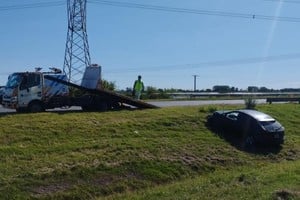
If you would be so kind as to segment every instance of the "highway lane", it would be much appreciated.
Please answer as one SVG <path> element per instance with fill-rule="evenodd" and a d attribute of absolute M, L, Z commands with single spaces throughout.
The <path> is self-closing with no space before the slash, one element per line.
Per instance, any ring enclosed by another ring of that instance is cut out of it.
<path fill-rule="evenodd" d="M 3 108 L 4 107 L 0 106 L 0 113 L 11 113 L 15 112 L 15 110 Z"/>
<path fill-rule="evenodd" d="M 240 104 L 244 104 L 245 101 L 243 100 L 188 100 L 184 101 L 148 101 L 146 102 L 155 105 L 159 107 L 165 107 L 182 106 L 188 106 L 207 105 L 231 105 Z M 256 100 L 257 104 L 262 104 L 266 103 L 266 99 L 258 99 Z"/>
<path fill-rule="evenodd" d="M 188 100 L 182 101 L 184 100 L 180 101 L 147 101 L 147 103 L 149 103 L 159 107 L 169 107 L 184 106 L 213 105 L 227 105 L 244 104 L 244 100 Z M 81 108 L 79 107 L 72 107 L 68 109 L 63 109 L 57 108 L 59 109 L 52 109 L 48 111 L 72 111 L 81 110 Z M 15 110 L 3 108 L 4 107 L 0 106 L 0 113 L 13 113 L 16 111 Z M 258 99 L 256 100 L 257 104 L 262 104 L 266 103 L 266 99 Z"/>

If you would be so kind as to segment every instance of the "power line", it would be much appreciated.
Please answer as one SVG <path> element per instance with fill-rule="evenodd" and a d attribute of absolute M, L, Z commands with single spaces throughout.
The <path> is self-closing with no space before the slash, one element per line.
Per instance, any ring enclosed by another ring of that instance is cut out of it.
<path fill-rule="evenodd" d="M 105 5 L 109 6 L 122 7 L 140 9 L 151 10 L 168 12 L 181 13 L 189 14 L 206 15 L 225 17 L 239 18 L 252 19 L 266 20 L 273 21 L 298 22 L 296 23 L 300 22 L 300 18 L 292 17 L 281 17 L 273 16 L 261 15 L 253 14 L 237 13 L 231 12 L 215 11 L 207 10 L 191 9 L 172 7 L 160 6 L 147 4 L 143 4 L 124 2 L 115 1 L 99 0 L 88 0 L 89 4 L 90 3 Z"/>
<path fill-rule="evenodd" d="M 193 64 L 170 65 L 162 66 L 145 67 L 143 68 L 139 67 L 133 68 L 122 68 L 123 71 L 126 70 L 126 72 L 131 72 L 152 71 L 161 71 L 180 70 L 195 69 L 199 68 L 208 67 L 223 67 L 230 66 L 243 65 L 261 63 L 267 62 L 282 61 L 296 59 L 300 59 L 300 53 L 296 53 L 294 54 L 287 54 L 274 56 L 260 57 L 256 57 L 248 58 L 233 60 L 228 60 L 209 62 L 205 62 Z M 112 69 L 107 71 L 107 73 L 119 73 L 121 67 L 118 69 Z"/>
<path fill-rule="evenodd" d="M 287 3 L 300 4 L 300 1 L 294 0 L 263 0 L 266 1 L 275 2 L 279 3 L 280 2 Z"/>
<path fill-rule="evenodd" d="M 300 18 L 294 17 L 282 17 L 262 15 L 255 14 L 237 13 L 231 12 L 215 11 L 207 10 L 191 9 L 172 7 L 160 6 L 147 4 L 143 4 L 124 2 L 113 1 L 101 0 L 88 0 L 88 3 L 98 4 L 110 6 L 121 7 L 140 9 L 160 11 L 167 12 L 181 13 L 190 14 L 205 15 L 236 18 L 252 19 L 265 20 L 274 21 L 295 22 L 300 23 Z M 44 2 L 25 4 L 18 4 L 6 6 L 1 6 L 0 11 L 18 10 L 25 9 L 37 8 L 48 7 L 53 7 L 65 5 L 67 3 L 64 1 L 50 1 L 48 2 Z M 296 3 L 300 3 L 300 1 L 292 0 L 283 0 L 283 2 Z M 279 1 L 277 0 L 264 0 L 267 1 Z"/>
<path fill-rule="evenodd" d="M 3 6 L 0 7 L 0 11 L 18 10 L 25 9 L 37 8 L 48 7 L 53 7 L 65 5 L 67 3 L 64 1 L 52 1 L 50 2 L 41 2 L 37 3 L 21 4 L 17 4 L 13 5 Z"/>

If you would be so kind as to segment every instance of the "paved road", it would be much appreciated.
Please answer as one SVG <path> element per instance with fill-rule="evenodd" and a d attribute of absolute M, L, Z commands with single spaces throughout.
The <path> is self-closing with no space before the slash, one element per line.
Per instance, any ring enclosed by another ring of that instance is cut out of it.
<path fill-rule="evenodd" d="M 240 104 L 244 104 L 244 100 L 190 100 L 186 101 L 148 101 L 146 102 L 155 105 L 159 107 L 165 107 L 184 106 L 188 106 L 207 105 L 229 105 Z M 70 110 L 72 111 L 77 110 L 81 110 L 81 108 L 79 107 L 73 107 L 69 109 L 53 109 L 50 111 L 63 111 Z M 0 107 L 0 113 L 6 113 L 15 112 L 15 110 L 7 109 L 6 109 L 1 106 Z M 259 99 L 255 101 L 259 104 L 262 104 L 266 103 L 266 99 Z"/>
<path fill-rule="evenodd" d="M 15 112 L 15 110 L 3 108 L 0 104 L 0 113 L 6 113 Z"/>
<path fill-rule="evenodd" d="M 155 105 L 159 107 L 163 107 L 182 106 L 188 106 L 205 105 L 225 105 L 244 104 L 244 100 L 193 100 L 195 101 L 190 100 L 188 101 L 146 101 L 149 103 Z M 255 101 L 259 104 L 263 104 L 266 103 L 266 99 L 258 99 Z"/>

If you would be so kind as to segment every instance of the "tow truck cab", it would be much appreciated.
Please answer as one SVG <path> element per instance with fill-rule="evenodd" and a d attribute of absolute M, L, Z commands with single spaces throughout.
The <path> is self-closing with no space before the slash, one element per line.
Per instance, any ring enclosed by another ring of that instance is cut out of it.
<path fill-rule="evenodd" d="M 7 83 L 3 92 L 2 101 L 3 107 L 8 108 L 15 109 L 18 111 L 23 111 L 28 110 L 32 112 L 39 112 L 52 107 L 50 103 L 53 99 L 57 98 L 61 98 L 65 97 L 69 95 L 69 90 L 67 86 L 57 82 L 49 80 L 44 78 L 44 75 L 48 75 L 53 76 L 60 79 L 67 80 L 66 75 L 62 74 L 53 73 L 31 72 L 20 72 L 18 73 L 14 73 L 9 76 Z"/>

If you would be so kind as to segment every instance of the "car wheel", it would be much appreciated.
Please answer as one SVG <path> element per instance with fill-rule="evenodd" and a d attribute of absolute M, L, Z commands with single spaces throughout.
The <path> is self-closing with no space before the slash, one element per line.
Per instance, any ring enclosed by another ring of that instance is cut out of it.
<path fill-rule="evenodd" d="M 28 111 L 27 110 L 26 108 L 16 108 L 16 112 L 20 113 L 24 113 Z"/>
<path fill-rule="evenodd" d="M 253 136 L 247 136 L 245 140 L 245 143 L 247 146 L 254 145 L 254 141 Z"/>
<path fill-rule="evenodd" d="M 101 111 L 103 112 L 108 110 L 108 104 L 105 102 L 100 102 L 95 105 L 95 110 L 102 112 Z"/>
<path fill-rule="evenodd" d="M 255 150 L 255 142 L 253 136 L 249 136 L 249 135 L 245 137 L 243 141 L 243 148 L 249 150 Z"/>
<path fill-rule="evenodd" d="M 35 113 L 38 112 L 43 112 L 44 110 L 44 109 L 41 103 L 39 102 L 32 102 L 31 104 L 30 102 L 29 109 L 28 108 L 29 112 Z"/>

